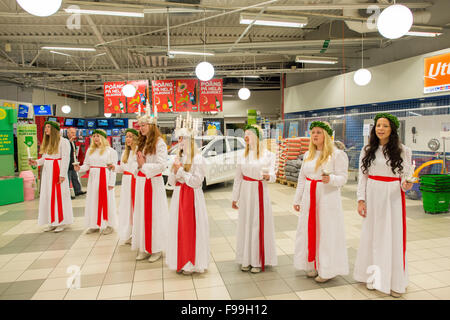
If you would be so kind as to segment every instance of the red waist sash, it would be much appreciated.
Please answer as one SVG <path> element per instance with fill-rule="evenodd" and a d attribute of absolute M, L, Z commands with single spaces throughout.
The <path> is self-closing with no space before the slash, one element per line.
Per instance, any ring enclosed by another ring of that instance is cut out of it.
<path fill-rule="evenodd" d="M 153 193 L 152 182 L 152 178 L 162 176 L 162 174 L 159 174 L 151 178 L 147 179 L 145 174 L 140 171 L 138 173 L 138 177 L 142 177 L 146 178 L 144 190 L 144 217 L 145 239 L 145 250 L 150 254 L 152 254 L 152 199 Z"/>
<path fill-rule="evenodd" d="M 264 238 L 264 204 L 263 189 L 263 185 L 262 180 L 258 180 L 245 176 L 243 176 L 243 180 L 253 182 L 258 182 L 258 188 L 259 210 L 259 252 L 260 254 L 261 268 L 263 272 L 265 269 L 265 259 Z"/>
<path fill-rule="evenodd" d="M 57 159 L 50 158 L 46 158 L 44 160 L 53 161 L 52 181 L 51 194 L 51 223 L 55 223 L 55 199 L 57 196 L 58 208 L 58 223 L 64 220 L 63 211 L 62 200 L 61 185 L 59 181 L 60 173 L 60 169 L 58 161 L 62 158 L 55 158 Z"/>
<path fill-rule="evenodd" d="M 108 191 L 106 177 L 106 171 L 107 167 L 91 166 L 90 165 L 90 169 L 95 168 L 101 169 L 100 170 L 100 174 L 98 196 L 98 209 L 97 224 L 100 228 L 101 227 L 102 215 L 102 210 L 103 212 L 103 220 L 108 221 L 108 202 L 107 193 Z"/>
<path fill-rule="evenodd" d="M 136 183 L 136 179 L 133 173 L 132 173 L 128 171 L 124 171 L 123 175 L 130 175 L 131 177 L 131 195 L 132 211 L 134 211 L 135 201 L 135 193 Z"/>
<path fill-rule="evenodd" d="M 178 232 L 177 263 L 177 271 L 180 271 L 186 263 L 190 262 L 195 266 L 196 248 L 196 225 L 195 208 L 194 189 L 190 187 L 186 184 L 177 182 L 175 186 L 180 186 L 178 216 Z"/>
<path fill-rule="evenodd" d="M 323 180 L 314 180 L 309 178 L 305 178 L 311 182 L 310 191 L 310 202 L 308 222 L 308 262 L 314 261 L 316 266 L 316 234 L 317 230 L 316 221 L 317 210 L 316 197 L 317 183 Z"/>
<path fill-rule="evenodd" d="M 403 257 L 404 271 L 405 269 L 405 263 L 406 243 L 406 207 L 405 194 L 403 190 L 400 185 L 400 187 L 402 204 L 402 215 L 403 235 Z M 375 180 L 377 181 L 390 182 L 399 181 L 401 184 L 401 180 L 399 177 L 395 177 L 375 176 L 369 175 L 369 179 Z"/>

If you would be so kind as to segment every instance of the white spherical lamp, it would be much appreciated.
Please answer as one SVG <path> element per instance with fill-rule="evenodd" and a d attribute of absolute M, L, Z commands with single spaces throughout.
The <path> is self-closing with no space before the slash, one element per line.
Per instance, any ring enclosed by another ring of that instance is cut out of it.
<path fill-rule="evenodd" d="M 113 115 L 110 113 L 104 113 L 104 115 L 105 117 L 109 118 Z"/>
<path fill-rule="evenodd" d="M 249 98 L 251 94 L 249 89 L 247 88 L 242 88 L 238 91 L 238 95 L 241 100 L 245 100 L 249 99 Z"/>
<path fill-rule="evenodd" d="M 388 7 L 382 11 L 378 18 L 377 23 L 378 30 L 381 35 L 389 39 L 397 39 L 405 35 L 410 29 L 413 23 L 413 15 L 410 9 L 403 5 L 399 5 L 395 4 Z"/>
<path fill-rule="evenodd" d="M 136 88 L 132 84 L 128 84 L 122 87 L 122 92 L 125 96 L 129 98 L 134 97 L 134 96 L 136 92 Z"/>
<path fill-rule="evenodd" d="M 65 114 L 67 114 L 71 112 L 71 107 L 68 105 L 63 105 L 61 108 L 62 112 Z"/>
<path fill-rule="evenodd" d="M 35 0 L 17 0 L 17 2 L 24 10 L 33 15 L 43 17 L 50 16 L 57 12 L 61 6 L 63 0 L 39 0 L 41 1 Z"/>
<path fill-rule="evenodd" d="M 204 61 L 204 62 L 199 63 L 196 68 L 195 71 L 197 78 L 203 81 L 207 81 L 212 79 L 214 75 L 214 67 L 208 62 Z"/>
<path fill-rule="evenodd" d="M 366 69 L 362 68 L 358 70 L 357 70 L 354 75 L 354 80 L 357 85 L 362 86 L 366 86 L 371 80 L 372 76 L 370 71 Z"/>

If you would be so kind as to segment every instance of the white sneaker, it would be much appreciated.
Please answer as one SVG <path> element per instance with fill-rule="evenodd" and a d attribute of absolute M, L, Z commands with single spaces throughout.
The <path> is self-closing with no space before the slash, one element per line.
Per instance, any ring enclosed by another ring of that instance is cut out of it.
<path fill-rule="evenodd" d="M 259 267 L 252 267 L 250 271 L 252 273 L 257 273 L 261 272 L 261 268 Z"/>
<path fill-rule="evenodd" d="M 94 233 L 99 231 L 99 229 L 97 228 L 91 228 L 87 230 L 86 233 L 87 234 L 89 234 Z"/>
<path fill-rule="evenodd" d="M 318 276 L 318 274 L 317 270 L 309 270 L 311 271 L 307 271 L 306 274 L 307 277 L 312 278 Z"/>
<path fill-rule="evenodd" d="M 251 266 L 244 266 L 246 267 L 242 266 L 241 269 L 242 271 L 246 272 L 250 270 L 251 268 Z"/>
<path fill-rule="evenodd" d="M 132 240 L 131 236 L 129 239 L 124 242 L 124 244 L 131 245 L 132 241 Z"/>
<path fill-rule="evenodd" d="M 395 298 L 399 298 L 403 295 L 401 293 L 397 293 L 397 292 L 391 290 L 391 291 L 390 295 Z"/>
<path fill-rule="evenodd" d="M 184 270 L 181 272 L 185 275 L 190 275 L 194 272 L 190 271 L 186 271 Z"/>
<path fill-rule="evenodd" d="M 319 283 L 324 283 L 328 281 L 329 280 L 331 279 L 320 278 L 322 277 L 318 276 L 316 278 L 315 276 L 315 281 Z"/>
<path fill-rule="evenodd" d="M 150 256 L 147 252 L 139 252 L 139 253 L 136 258 L 137 261 L 140 261 L 146 259 Z"/>
<path fill-rule="evenodd" d="M 59 226 L 52 232 L 57 233 L 62 232 L 65 228 L 63 226 Z"/>
<path fill-rule="evenodd" d="M 43 230 L 45 232 L 47 232 L 53 231 L 57 228 L 56 226 L 52 226 L 50 225 Z"/>
<path fill-rule="evenodd" d="M 155 262 L 160 259 L 162 255 L 161 252 L 157 252 L 159 253 L 155 253 L 150 256 L 148 260 L 151 263 Z"/>
<path fill-rule="evenodd" d="M 366 283 L 366 287 L 367 289 L 373 291 L 371 290 L 375 290 L 374 285 L 373 287 L 373 283 Z"/>
<path fill-rule="evenodd" d="M 105 228 L 102 232 L 103 235 L 107 235 L 112 233 L 113 232 L 113 228 L 109 226 Z"/>

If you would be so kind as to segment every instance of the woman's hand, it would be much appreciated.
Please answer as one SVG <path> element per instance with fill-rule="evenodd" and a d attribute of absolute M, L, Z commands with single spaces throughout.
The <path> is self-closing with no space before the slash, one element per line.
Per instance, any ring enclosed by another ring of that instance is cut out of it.
<path fill-rule="evenodd" d="M 62 184 L 64 182 L 65 178 L 64 177 L 60 177 L 59 180 L 59 184 Z"/>
<path fill-rule="evenodd" d="M 365 201 L 361 200 L 359 201 L 358 202 L 358 211 L 359 215 L 363 217 L 364 218 L 366 217 L 367 213 L 367 211 Z"/>
<path fill-rule="evenodd" d="M 145 158 L 141 152 L 138 152 L 137 155 L 137 159 L 138 167 L 140 170 L 145 162 Z"/>
<path fill-rule="evenodd" d="M 405 181 L 404 181 L 402 185 L 402 187 L 405 192 L 409 190 L 413 187 L 413 183 L 412 183 Z"/>
<path fill-rule="evenodd" d="M 237 210 L 238 209 L 240 208 L 237 206 L 237 201 L 233 201 L 232 204 L 232 208 Z"/>
<path fill-rule="evenodd" d="M 114 186 L 108 186 L 108 190 L 113 190 L 114 188 Z"/>
<path fill-rule="evenodd" d="M 327 184 L 330 182 L 330 176 L 328 175 L 322 175 L 322 183 Z"/>
<path fill-rule="evenodd" d="M 28 159 L 28 161 L 29 165 L 33 166 L 37 166 L 37 161 L 32 159 Z"/>
<path fill-rule="evenodd" d="M 113 164 L 111 164 L 107 166 L 108 169 L 114 171 L 115 171 L 115 165 Z"/>
<path fill-rule="evenodd" d="M 263 180 L 269 181 L 270 179 L 270 175 L 268 174 L 263 174 Z"/>
<path fill-rule="evenodd" d="M 293 207 L 295 211 L 300 212 L 300 205 L 293 205 Z"/>
<path fill-rule="evenodd" d="M 74 165 L 74 170 L 77 172 L 81 171 L 80 170 L 80 166 L 78 165 Z"/>

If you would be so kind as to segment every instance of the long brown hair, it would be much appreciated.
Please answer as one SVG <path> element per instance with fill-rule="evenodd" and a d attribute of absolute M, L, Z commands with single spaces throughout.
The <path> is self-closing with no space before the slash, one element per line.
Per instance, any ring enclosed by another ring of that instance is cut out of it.
<path fill-rule="evenodd" d="M 158 142 L 159 138 L 162 138 L 162 135 L 158 127 L 154 124 L 149 124 L 149 131 L 147 135 L 145 136 L 140 133 L 139 135 L 137 152 L 138 151 L 142 151 L 145 155 L 150 154 L 155 154 L 156 152 L 156 146 Z"/>
<path fill-rule="evenodd" d="M 43 154 L 47 154 L 51 155 L 59 153 L 60 133 L 57 129 L 50 125 L 49 125 L 51 129 L 50 131 L 50 135 L 45 134 L 45 132 L 44 132 L 42 144 L 40 149 L 40 153 Z"/>
<path fill-rule="evenodd" d="M 125 150 L 122 156 L 122 162 L 127 164 L 129 156 L 131 152 L 132 151 L 136 153 L 138 138 L 137 136 L 132 133 L 129 133 L 132 135 L 133 139 L 133 141 L 132 146 L 127 146 L 129 145 L 125 144 Z"/>

